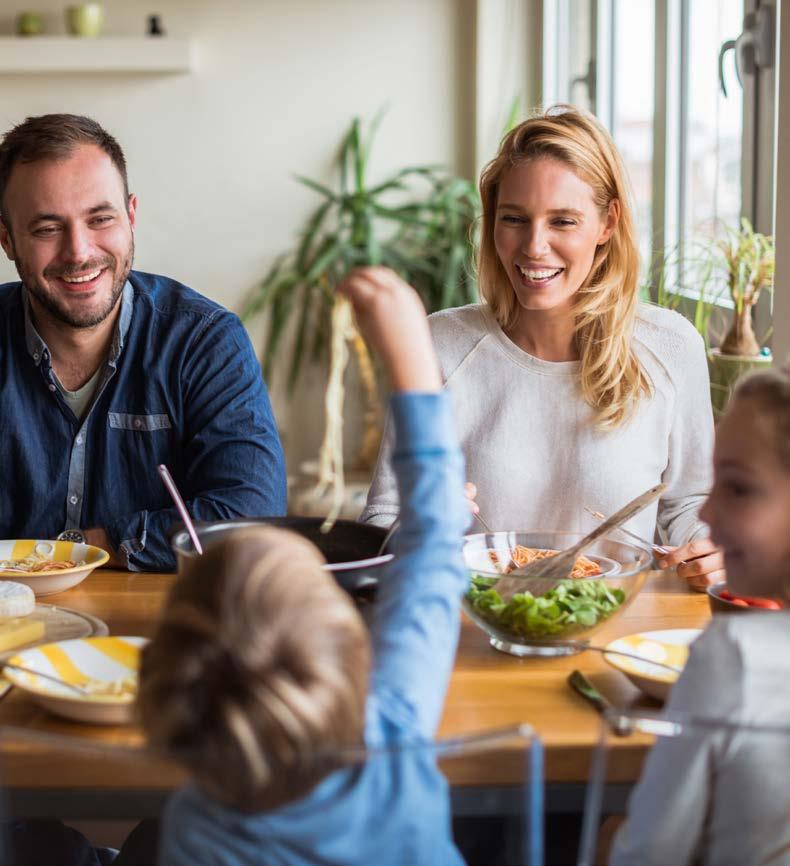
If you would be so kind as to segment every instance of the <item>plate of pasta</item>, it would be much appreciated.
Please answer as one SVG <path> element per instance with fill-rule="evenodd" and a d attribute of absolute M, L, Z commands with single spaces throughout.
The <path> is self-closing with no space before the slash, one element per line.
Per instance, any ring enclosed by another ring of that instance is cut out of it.
<path fill-rule="evenodd" d="M 134 705 L 136 699 L 141 650 L 147 642 L 147 638 L 132 636 L 104 636 L 61 641 L 45 644 L 20 652 L 7 660 L 9 665 L 15 665 L 26 670 L 5 668 L 4 675 L 12 684 L 28 694 L 30 698 L 48 711 L 66 718 L 96 724 L 124 724 L 132 721 Z M 56 680 L 79 687 L 86 692 L 82 696 Z"/>
<path fill-rule="evenodd" d="M 102 549 L 91 545 L 76 542 L 33 539 L 0 540 L 0 579 L 12 580 L 29 586 L 37 597 L 51 595 L 74 587 L 87 577 L 94 569 L 105 564 L 109 559 L 109 554 Z"/>

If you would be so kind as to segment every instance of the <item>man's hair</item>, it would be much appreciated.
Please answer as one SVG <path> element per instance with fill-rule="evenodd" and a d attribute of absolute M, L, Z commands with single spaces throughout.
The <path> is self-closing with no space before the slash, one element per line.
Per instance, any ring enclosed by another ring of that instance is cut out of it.
<path fill-rule="evenodd" d="M 138 710 L 151 747 L 187 767 L 199 785 L 219 801 L 243 811 L 264 811 L 305 796 L 333 767 L 323 756 L 362 745 L 371 650 L 367 629 L 352 602 L 323 567 L 323 559 L 315 547 L 297 534 L 269 526 L 235 531 L 190 564 L 171 590 L 158 629 L 142 656 Z"/>
<path fill-rule="evenodd" d="M 91 118 L 70 114 L 48 114 L 29 118 L 5 134 L 0 145 L 0 216 L 6 217 L 4 202 L 6 190 L 13 168 L 19 163 L 31 163 L 43 160 L 57 161 L 69 158 L 78 146 L 88 144 L 96 145 L 109 156 L 122 178 L 126 201 L 129 196 L 126 160 L 122 150 L 116 139 Z"/>

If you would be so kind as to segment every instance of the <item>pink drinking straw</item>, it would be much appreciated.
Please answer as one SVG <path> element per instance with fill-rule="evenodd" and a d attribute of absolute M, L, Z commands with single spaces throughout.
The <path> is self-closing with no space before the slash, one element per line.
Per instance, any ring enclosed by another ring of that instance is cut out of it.
<path fill-rule="evenodd" d="M 161 464 L 157 467 L 162 480 L 174 502 L 186 527 L 192 541 L 194 547 L 198 554 L 202 554 L 203 550 L 192 521 L 185 504 L 166 465 Z"/>

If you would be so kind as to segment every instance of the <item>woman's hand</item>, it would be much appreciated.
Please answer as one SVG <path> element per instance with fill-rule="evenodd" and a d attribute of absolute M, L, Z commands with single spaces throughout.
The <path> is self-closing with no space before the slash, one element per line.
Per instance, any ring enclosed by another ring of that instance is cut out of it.
<path fill-rule="evenodd" d="M 469 510 L 473 516 L 479 514 L 479 507 L 475 500 L 478 492 L 475 484 L 471 482 L 466 482 L 464 486 L 464 493 L 468 503 Z"/>
<path fill-rule="evenodd" d="M 658 558 L 658 566 L 663 569 L 677 566 L 677 572 L 679 576 L 688 580 L 690 588 L 702 592 L 710 585 L 726 581 L 726 574 L 724 568 L 724 556 L 722 551 L 716 547 L 710 538 L 700 538 L 673 549 L 667 554 Z"/>

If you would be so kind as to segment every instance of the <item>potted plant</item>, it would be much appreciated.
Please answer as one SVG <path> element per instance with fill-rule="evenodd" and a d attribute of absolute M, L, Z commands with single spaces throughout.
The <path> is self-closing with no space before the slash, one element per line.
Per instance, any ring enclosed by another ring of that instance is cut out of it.
<path fill-rule="evenodd" d="M 296 179 L 317 193 L 321 200 L 306 222 L 297 247 L 279 256 L 266 276 L 251 293 L 241 313 L 243 320 L 268 312 L 262 364 L 267 380 L 276 375 L 274 360 L 287 363 L 289 388 L 291 392 L 306 365 L 326 358 L 329 349 L 334 286 L 352 266 L 382 264 L 394 269 L 419 292 L 428 312 L 477 300 L 477 289 L 471 265 L 474 247 L 473 232 L 479 212 L 479 198 L 474 184 L 435 166 L 410 166 L 381 181 L 373 182 L 368 175 L 371 145 L 380 117 L 375 120 L 364 138 L 360 118 L 355 118 L 344 136 L 337 159 L 338 183 L 334 189 L 302 176 Z M 379 448 L 382 414 L 376 373 L 363 341 L 357 338 L 352 345 L 366 397 L 365 430 L 357 463 L 360 469 L 372 466 Z M 287 331 L 294 328 L 292 346 L 282 342 Z"/>
<path fill-rule="evenodd" d="M 770 350 L 761 346 L 754 332 L 752 312 L 762 292 L 773 290 L 775 251 L 773 238 L 755 231 L 749 221 L 743 218 L 739 230 L 730 230 L 725 237 L 716 242 L 720 265 L 733 304 L 732 319 L 729 329 L 718 347 L 709 349 L 708 358 L 714 413 L 718 416 L 724 411 L 736 382 L 746 372 L 756 367 L 771 365 L 772 359 Z"/>
<path fill-rule="evenodd" d="M 711 396 L 715 417 L 724 411 L 737 379 L 750 369 L 771 364 L 771 351 L 762 345 L 754 333 L 752 311 L 763 291 L 772 291 L 774 271 L 774 238 L 755 231 L 749 221 L 743 218 L 738 229 L 728 229 L 723 237 L 704 242 L 697 242 L 688 247 L 678 246 L 662 257 L 655 271 L 656 303 L 683 312 L 693 323 L 705 340 L 711 384 Z M 722 301 L 729 294 L 733 309 L 728 311 Z"/>

